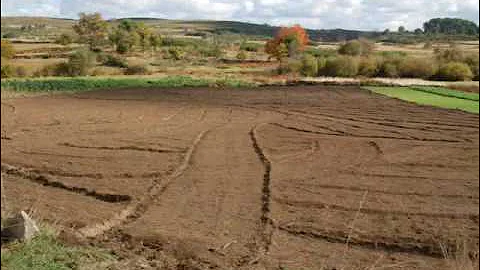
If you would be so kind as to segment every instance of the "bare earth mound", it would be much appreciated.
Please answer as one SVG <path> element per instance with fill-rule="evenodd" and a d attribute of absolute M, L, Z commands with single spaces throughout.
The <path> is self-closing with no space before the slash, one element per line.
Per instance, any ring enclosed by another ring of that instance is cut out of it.
<path fill-rule="evenodd" d="M 138 89 L 93 92 L 66 96 L 25 98 L 2 101 L 2 174 L 8 210 L 33 209 L 40 217 L 61 227 L 73 227 L 78 234 L 114 248 L 128 258 L 141 257 L 151 268 L 194 269 L 359 269 L 388 267 L 396 269 L 447 269 L 445 250 L 453 254 L 458 247 L 466 248 L 470 257 L 478 256 L 479 218 L 479 116 L 462 112 L 420 106 L 371 94 L 353 87 L 313 87 L 283 87 L 247 90 L 173 89 L 146 90 Z"/>

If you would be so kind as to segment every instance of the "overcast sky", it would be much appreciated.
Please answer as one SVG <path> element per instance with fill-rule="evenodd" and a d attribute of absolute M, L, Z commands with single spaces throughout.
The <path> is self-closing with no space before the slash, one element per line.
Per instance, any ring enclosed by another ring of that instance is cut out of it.
<path fill-rule="evenodd" d="M 2 16 L 41 16 L 77 18 L 77 13 L 99 11 L 107 18 L 134 17 L 152 17 L 172 19 L 202 19 L 243 21 L 276 25 L 291 25 L 297 23 L 309 28 L 324 29 L 341 28 L 348 29 L 371 30 L 395 29 L 402 25 L 412 30 L 422 26 L 423 22 L 435 17 L 455 17 L 467 19 L 479 23 L 479 0 L 409 0 L 405 1 L 397 0 L 1 0 L 1 8 Z"/>

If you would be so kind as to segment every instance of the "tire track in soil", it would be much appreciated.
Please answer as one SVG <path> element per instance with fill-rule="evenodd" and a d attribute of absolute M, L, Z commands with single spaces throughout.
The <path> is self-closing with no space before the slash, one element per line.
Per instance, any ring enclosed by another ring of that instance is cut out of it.
<path fill-rule="evenodd" d="M 434 194 L 414 192 L 399 192 L 382 190 L 362 188 L 358 187 L 353 187 L 333 185 L 321 184 L 317 184 L 315 185 L 311 185 L 317 188 L 325 189 L 342 190 L 364 192 L 383 194 L 390 195 L 412 196 L 425 197 L 432 197 L 455 198 L 479 199 L 479 196 L 475 195 L 471 195 L 449 194 Z M 321 195 L 322 193 L 311 190 L 313 189 L 303 188 L 297 186 L 296 189 L 313 194 Z"/>
<path fill-rule="evenodd" d="M 185 151 L 181 151 L 173 149 L 166 149 L 148 148 L 144 148 L 136 146 L 122 146 L 118 147 L 100 146 L 77 145 L 76 144 L 68 143 L 67 143 L 59 143 L 58 145 L 67 147 L 85 149 L 109 150 L 123 150 L 140 151 L 156 153 L 176 153 L 183 152 Z"/>
<path fill-rule="evenodd" d="M 466 219 L 469 219 L 475 221 L 479 221 L 479 214 L 465 213 L 441 213 L 419 212 L 409 212 L 393 210 L 387 210 L 368 208 L 362 208 L 360 213 L 373 214 L 392 214 L 402 216 L 418 216 L 436 218 Z M 359 208 L 348 207 L 346 206 L 315 201 L 307 201 L 289 200 L 281 198 L 273 198 L 274 201 L 280 204 L 296 207 L 309 208 L 324 209 L 328 209 L 344 211 L 351 212 L 357 212 Z"/>
<path fill-rule="evenodd" d="M 306 237 L 322 241 L 326 241 L 332 243 L 344 243 L 348 242 L 349 245 L 358 246 L 362 248 L 379 251 L 385 251 L 391 253 L 406 253 L 431 257 L 436 258 L 444 258 L 444 254 L 439 243 L 433 241 L 429 243 L 414 241 L 417 239 L 409 238 L 393 238 L 381 236 L 376 236 L 372 238 L 377 240 L 368 239 L 370 237 L 355 237 L 343 231 L 320 230 L 317 228 L 314 229 L 288 225 L 286 226 L 278 226 L 277 230 L 299 237 Z M 457 245 L 453 243 L 443 244 L 449 252 L 457 250 Z"/>
<path fill-rule="evenodd" d="M 441 139 L 411 138 L 394 137 L 384 136 L 377 136 L 357 135 L 350 133 L 345 132 L 336 130 L 331 130 L 338 133 L 331 133 L 315 131 L 304 129 L 299 128 L 291 126 L 287 126 L 279 123 L 269 123 L 272 125 L 277 126 L 282 128 L 299 132 L 306 133 L 324 135 L 342 137 L 364 138 L 369 139 L 385 139 L 396 140 L 417 141 L 432 142 L 455 143 L 462 143 L 462 141 L 454 140 Z"/>
<path fill-rule="evenodd" d="M 360 119 L 347 116 L 345 117 L 340 117 L 336 115 L 332 115 L 325 113 L 321 113 L 317 112 L 311 114 L 334 119 L 335 119 L 367 123 L 372 124 L 383 125 L 385 124 L 381 122 L 379 123 L 375 121 L 381 121 L 382 120 L 374 119 Z M 478 126 L 471 125 L 468 123 L 446 123 L 427 121 L 423 121 L 409 120 L 405 123 L 407 123 L 429 124 L 450 127 L 456 127 L 458 130 L 458 127 L 473 128 L 478 128 Z M 297 113 L 310 118 L 319 119 L 311 116 L 306 111 L 296 110 Z M 387 121 L 395 123 L 403 123 L 396 120 L 392 120 L 388 119 Z M 363 114 L 359 117 L 365 117 L 362 115 L 369 115 L 367 114 Z M 399 127 L 405 128 L 400 125 Z M 415 117 L 415 114 L 411 115 Z M 421 128 L 416 130 L 422 130 Z M 389 123 L 386 125 L 389 126 Z M 388 116 L 390 115 L 385 115 Z"/>
<path fill-rule="evenodd" d="M 262 214 L 261 218 L 262 232 L 262 241 L 263 246 L 260 252 L 264 253 L 268 252 L 271 244 L 271 240 L 273 232 L 272 228 L 269 228 L 272 222 L 270 216 L 271 190 L 270 186 L 271 178 L 271 174 L 272 166 L 270 160 L 266 156 L 264 152 L 259 143 L 257 133 L 258 128 L 263 125 L 259 125 L 252 127 L 249 133 L 255 151 L 263 165 L 265 170 L 263 178 L 262 199 Z"/>
<path fill-rule="evenodd" d="M 46 187 L 58 188 L 64 190 L 68 191 L 85 196 L 91 197 L 104 202 L 113 203 L 130 202 L 132 199 L 132 197 L 128 195 L 101 193 L 96 191 L 85 188 L 78 187 L 65 185 L 65 184 L 59 181 L 53 180 L 46 176 L 35 172 L 34 171 L 16 167 L 8 164 L 2 163 L 1 166 L 1 171 L 6 174 L 21 177 L 28 180 Z"/>
<path fill-rule="evenodd" d="M 77 236 L 85 238 L 94 238 L 110 230 L 123 224 L 135 221 L 145 213 L 149 206 L 155 199 L 157 197 L 163 193 L 173 181 L 184 173 L 190 164 L 191 159 L 197 147 L 200 142 L 211 129 L 200 132 L 190 146 L 180 166 L 170 175 L 163 181 L 159 181 L 159 179 L 155 179 L 153 185 L 148 188 L 149 192 L 146 196 L 139 201 L 123 210 L 110 219 L 106 220 L 101 224 L 95 224 L 81 229 L 77 232 Z"/>
<path fill-rule="evenodd" d="M 315 154 L 316 150 L 317 152 L 319 148 L 319 144 L 318 141 L 315 141 L 311 143 L 310 148 L 311 149 L 305 150 L 303 152 L 280 158 L 278 158 L 274 161 L 281 163 L 291 159 L 300 158 L 306 158 L 311 156 Z"/>
<path fill-rule="evenodd" d="M 432 181 L 454 182 L 467 181 L 476 181 L 478 180 L 460 179 L 456 179 L 436 178 L 424 176 L 412 175 L 389 174 L 373 173 L 369 173 L 357 171 L 338 171 L 341 173 L 358 176 L 369 177 L 389 178 L 394 179 L 414 179 Z"/>
<path fill-rule="evenodd" d="M 28 155 L 47 156 L 59 157 L 68 158 L 88 159 L 106 160 L 110 160 L 106 157 L 92 156 L 72 155 L 56 153 L 44 152 L 32 151 L 28 151 L 20 150 L 17 152 Z"/>
<path fill-rule="evenodd" d="M 173 113 L 161 119 L 164 121 L 168 121 L 172 119 L 178 115 L 182 112 L 186 110 L 186 107 L 181 107 L 180 109 Z"/>
<path fill-rule="evenodd" d="M 367 130 L 373 130 L 373 129 L 360 126 L 350 123 L 346 123 L 341 121 L 358 122 L 374 125 L 382 127 L 389 127 L 398 128 L 402 130 L 427 131 L 426 132 L 434 133 L 438 134 L 438 130 L 434 131 L 421 128 L 409 127 L 401 125 L 386 123 L 363 120 L 361 118 L 345 117 L 340 117 L 318 112 L 310 114 L 310 115 L 306 112 L 299 110 L 295 110 L 287 111 L 278 109 L 274 109 L 282 113 L 290 115 L 298 116 L 314 120 L 328 120 L 336 122 L 339 121 L 343 124 L 353 127 L 359 128 Z M 423 141 L 439 141 L 434 139 L 420 138 L 413 137 L 412 139 Z M 469 139 L 463 139 L 467 142 L 471 142 Z M 351 136 L 357 136 L 352 134 L 348 134 Z M 388 130 L 388 132 L 392 132 L 392 130 Z M 446 140 L 439 140 L 442 141 L 448 141 Z M 315 115 L 319 117 L 311 116 Z M 326 119 L 320 119 L 324 117 Z M 336 132 L 341 132 L 340 130 Z M 398 133 L 399 132 L 393 132 Z"/>

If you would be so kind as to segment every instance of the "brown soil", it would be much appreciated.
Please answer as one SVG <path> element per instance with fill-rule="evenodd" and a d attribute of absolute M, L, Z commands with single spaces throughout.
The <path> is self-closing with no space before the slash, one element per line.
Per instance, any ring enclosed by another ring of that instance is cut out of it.
<path fill-rule="evenodd" d="M 396 269 L 448 269 L 443 247 L 453 254 L 461 243 L 473 258 L 478 255 L 479 218 L 479 116 L 463 112 L 416 105 L 372 94 L 354 87 L 280 87 L 249 90 L 171 89 L 148 90 L 134 89 L 93 92 L 71 95 L 2 100 L 2 177 L 7 210 L 33 209 L 37 217 L 61 228 L 73 228 L 77 235 L 99 245 L 114 249 L 122 257 L 117 269 L 360 269 L 388 267 Z"/>

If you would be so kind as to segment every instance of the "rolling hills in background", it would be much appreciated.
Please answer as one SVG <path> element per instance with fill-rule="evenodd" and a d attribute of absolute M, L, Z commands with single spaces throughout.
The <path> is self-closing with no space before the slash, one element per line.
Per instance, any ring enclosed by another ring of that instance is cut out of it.
<path fill-rule="evenodd" d="M 263 24 L 259 24 L 231 21 L 206 21 L 194 20 L 190 21 L 182 20 L 173 20 L 150 18 L 124 18 L 139 22 L 142 22 L 154 28 L 161 34 L 166 35 L 173 35 L 196 36 L 200 37 L 214 34 L 225 35 L 233 35 L 254 36 L 257 38 L 270 38 L 278 31 L 279 27 Z M 33 37 L 41 36 L 46 37 L 56 36 L 62 33 L 73 33 L 72 26 L 76 20 L 70 19 L 35 17 L 2 17 L 1 24 L 1 33 L 3 37 L 7 36 L 12 37 L 23 35 L 27 35 Z M 361 37 L 367 37 L 374 38 L 380 36 L 382 32 L 349 30 L 341 29 L 323 30 L 308 29 L 308 33 L 312 41 L 336 42 L 337 41 L 355 39 Z M 109 22 L 114 23 L 122 19 L 109 20 Z"/>

